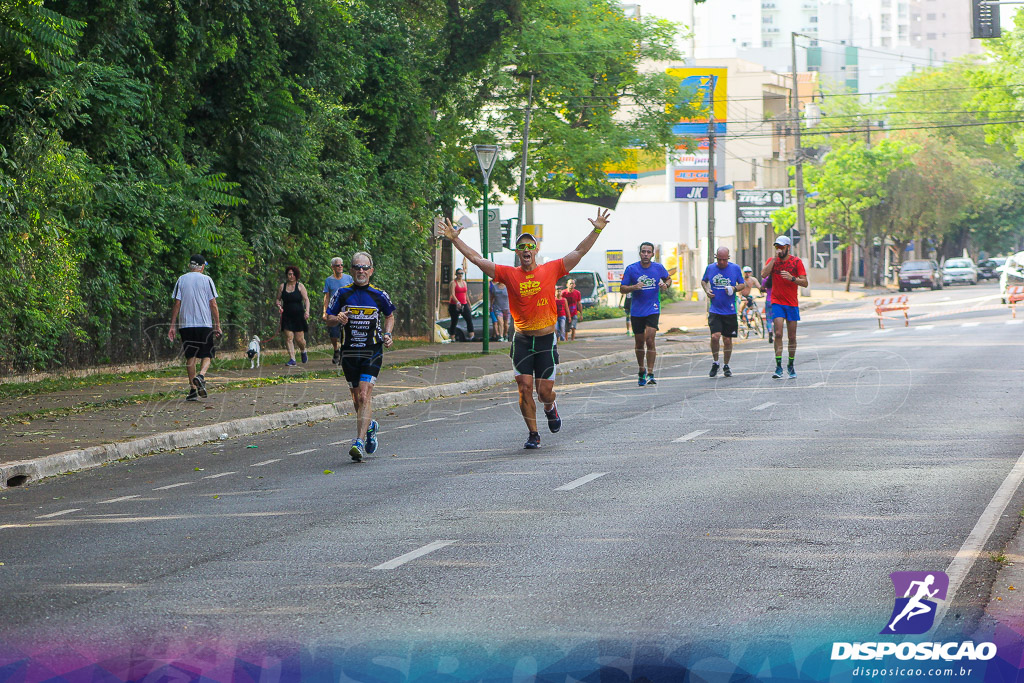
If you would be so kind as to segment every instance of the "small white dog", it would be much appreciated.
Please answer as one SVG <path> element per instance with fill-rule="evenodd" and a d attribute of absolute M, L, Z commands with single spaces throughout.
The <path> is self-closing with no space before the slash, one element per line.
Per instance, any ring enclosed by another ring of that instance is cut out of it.
<path fill-rule="evenodd" d="M 261 344 L 260 339 L 257 335 L 254 335 L 249 343 L 246 355 L 250 360 L 250 368 L 256 367 L 256 368 L 260 367 Z"/>

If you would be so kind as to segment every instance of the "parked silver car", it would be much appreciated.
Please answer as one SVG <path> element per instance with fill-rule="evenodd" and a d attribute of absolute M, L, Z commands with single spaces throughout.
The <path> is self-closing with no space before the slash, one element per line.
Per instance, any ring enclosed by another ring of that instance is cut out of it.
<path fill-rule="evenodd" d="M 978 285 L 978 271 L 972 259 L 968 258 L 950 258 L 945 261 L 942 267 L 942 273 L 943 283 L 947 285 L 958 283 L 964 283 L 972 285 Z"/>

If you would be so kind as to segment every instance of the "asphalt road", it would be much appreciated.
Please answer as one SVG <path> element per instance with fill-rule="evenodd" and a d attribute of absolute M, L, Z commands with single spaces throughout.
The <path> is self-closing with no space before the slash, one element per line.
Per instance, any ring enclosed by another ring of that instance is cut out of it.
<path fill-rule="evenodd" d="M 563 644 L 605 637 L 672 644 L 701 636 L 871 639 L 882 629 L 894 603 L 890 571 L 947 569 L 1024 450 L 1021 351 L 1024 317 L 1012 322 L 993 285 L 912 293 L 911 327 L 893 324 L 879 332 L 868 306 L 841 304 L 808 311 L 799 338 L 797 380 L 771 380 L 772 353 L 767 342 L 751 340 L 736 347 L 732 378 L 708 379 L 709 353 L 662 356 L 657 387 L 637 387 L 631 363 L 560 377 L 559 405 L 565 424 L 557 436 L 542 431 L 542 450 L 522 450 L 526 435 L 510 386 L 452 400 L 418 404 L 380 416 L 382 448 L 362 465 L 349 462 L 352 420 L 343 419 L 119 463 L 3 492 L 0 508 L 0 642 L 135 642 L 186 633 L 221 639 L 289 639 L 310 643 L 439 640 L 499 643 L 522 639 Z M 985 601 L 996 565 L 983 555 L 964 576 L 942 626 L 951 633 L 971 629 Z M 986 552 L 1002 548 L 1024 503 L 1024 491 L 1018 490 L 984 546 Z"/>

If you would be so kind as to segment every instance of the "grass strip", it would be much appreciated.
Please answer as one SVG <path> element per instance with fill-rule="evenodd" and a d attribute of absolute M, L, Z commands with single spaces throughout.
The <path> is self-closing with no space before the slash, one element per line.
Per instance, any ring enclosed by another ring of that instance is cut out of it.
<path fill-rule="evenodd" d="M 82 402 L 73 406 L 20 413 L 0 418 L 0 426 L 29 422 L 38 419 L 60 417 L 92 411 L 140 404 L 153 401 L 172 400 L 180 399 L 183 391 L 175 391 L 140 394 L 93 402 Z M 345 377 L 339 367 L 335 370 L 321 371 L 311 371 L 279 376 L 232 381 L 216 387 L 217 391 L 264 387 L 322 379 L 336 379 Z M 385 365 L 382 369 L 397 369 L 409 367 L 428 366 L 443 362 L 471 359 L 504 352 L 500 351 L 487 354 L 480 352 L 469 352 L 437 356 L 430 358 L 409 360 Z"/>
<path fill-rule="evenodd" d="M 120 383 L 178 376 L 182 373 L 183 365 L 176 364 L 165 369 L 119 373 L 103 373 L 81 377 L 71 377 L 49 378 L 31 382 L 0 384 L 0 400 Z M 214 359 L 211 372 L 245 369 L 249 363 L 248 357 L 225 360 Z M 262 353 L 262 362 L 268 365 L 284 364 L 288 358 L 285 352 Z M 430 342 L 410 340 L 396 340 L 391 350 L 399 350 L 427 345 Z"/>

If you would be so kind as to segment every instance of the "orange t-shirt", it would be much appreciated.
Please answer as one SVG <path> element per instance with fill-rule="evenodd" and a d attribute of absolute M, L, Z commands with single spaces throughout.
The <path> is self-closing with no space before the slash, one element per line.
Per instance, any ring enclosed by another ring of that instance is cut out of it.
<path fill-rule="evenodd" d="M 557 320 L 557 313 L 555 299 L 555 286 L 558 279 L 568 274 L 561 259 L 540 265 L 528 272 L 519 267 L 496 265 L 494 280 L 505 284 L 509 293 L 509 306 L 517 330 L 536 330 L 555 325 Z"/>

